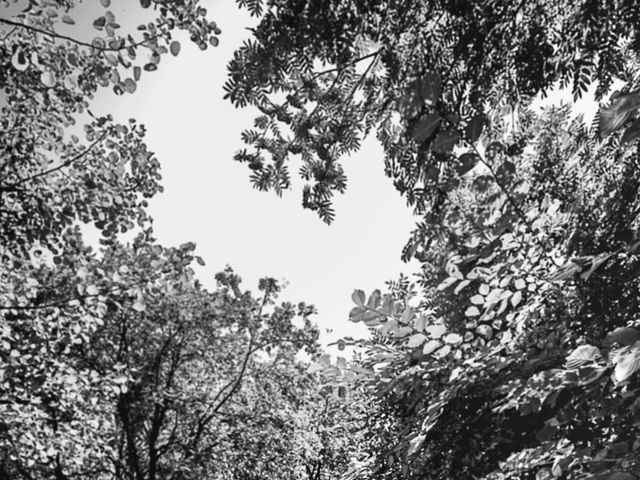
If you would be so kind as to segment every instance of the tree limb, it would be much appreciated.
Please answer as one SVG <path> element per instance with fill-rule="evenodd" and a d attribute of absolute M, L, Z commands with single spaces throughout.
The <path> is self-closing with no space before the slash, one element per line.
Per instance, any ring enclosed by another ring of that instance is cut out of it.
<path fill-rule="evenodd" d="M 81 46 L 104 52 L 118 52 L 130 47 L 134 48 L 142 45 L 159 37 L 160 34 L 153 35 L 146 39 L 139 42 L 128 45 L 123 44 L 121 47 L 103 47 L 79 40 L 72 37 L 37 27 L 14 21 L 13 20 L 0 18 L 0 23 L 3 23 L 28 30 L 62 40 L 66 40 Z"/>

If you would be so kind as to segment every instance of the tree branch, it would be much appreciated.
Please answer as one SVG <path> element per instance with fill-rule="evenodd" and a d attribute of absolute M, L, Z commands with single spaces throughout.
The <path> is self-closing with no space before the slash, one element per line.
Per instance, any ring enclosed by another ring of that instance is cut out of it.
<path fill-rule="evenodd" d="M 108 132 L 104 131 L 100 137 L 93 142 L 82 152 L 76 155 L 70 159 L 63 162 L 59 165 L 48 170 L 43 171 L 26 178 L 21 179 L 13 184 L 0 185 L 0 191 L 10 191 L 25 183 L 50 174 L 60 170 L 68 166 L 87 155 L 88 153 L 106 138 Z"/>
<path fill-rule="evenodd" d="M 123 44 L 119 47 L 103 47 L 79 40 L 69 36 L 57 33 L 55 31 L 51 31 L 7 19 L 0 18 L 0 23 L 11 25 L 17 28 L 18 27 L 55 38 L 66 40 L 81 46 L 104 52 L 118 52 L 130 47 L 134 48 L 143 45 L 148 42 L 160 37 L 159 33 L 139 42 L 128 45 Z"/>

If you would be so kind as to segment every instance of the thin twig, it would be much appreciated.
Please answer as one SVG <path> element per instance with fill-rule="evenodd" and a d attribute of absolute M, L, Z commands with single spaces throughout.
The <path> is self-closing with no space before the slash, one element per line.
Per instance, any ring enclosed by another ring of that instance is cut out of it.
<path fill-rule="evenodd" d="M 0 18 L 0 23 L 4 23 L 18 28 L 18 27 L 55 38 L 69 41 L 73 43 L 100 51 L 106 52 L 110 51 L 113 52 L 117 52 L 125 49 L 131 47 L 135 48 L 155 39 L 161 36 L 157 34 L 150 37 L 139 42 L 128 45 L 123 44 L 121 47 L 104 47 L 85 42 L 69 36 L 57 33 L 57 32 L 48 30 L 7 19 Z"/>
<path fill-rule="evenodd" d="M 50 174 L 60 170 L 70 165 L 83 157 L 91 151 L 91 150 L 105 139 L 108 133 L 106 130 L 100 137 L 93 142 L 82 152 L 76 155 L 70 159 L 53 168 L 43 171 L 26 178 L 24 178 L 12 184 L 0 185 L 0 191 L 9 191 L 25 183 Z"/>

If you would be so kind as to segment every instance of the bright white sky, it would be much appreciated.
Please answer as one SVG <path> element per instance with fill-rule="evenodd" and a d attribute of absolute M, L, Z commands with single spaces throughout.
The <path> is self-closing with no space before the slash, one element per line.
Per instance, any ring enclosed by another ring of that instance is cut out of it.
<path fill-rule="evenodd" d="M 150 209 L 159 241 L 170 247 L 190 241 L 196 242 L 198 254 L 206 261 L 206 266 L 197 269 L 199 279 L 209 288 L 215 288 L 214 275 L 228 264 L 244 279 L 244 288 L 256 291 L 259 277 L 270 276 L 289 282 L 282 299 L 312 303 L 320 310 L 315 320 L 323 330 L 334 330 L 323 336 L 324 344 L 348 335 L 361 337 L 366 334 L 366 327 L 348 322 L 348 312 L 352 308 L 351 293 L 356 287 L 368 293 L 377 288 L 384 289 L 384 282 L 418 270 L 417 262 L 402 264 L 399 255 L 415 223 L 411 211 L 384 175 L 382 150 L 373 138 L 368 139 L 359 153 L 343 162 L 349 180 L 347 194 L 334 200 L 338 218 L 330 227 L 322 223 L 314 213 L 302 209 L 300 187 L 278 198 L 275 194 L 256 191 L 250 186 L 248 167 L 233 161 L 233 154 L 241 147 L 240 132 L 253 124 L 254 111 L 238 110 L 222 99 L 227 65 L 237 47 L 251 35 L 246 29 L 257 21 L 237 8 L 234 0 L 211 0 L 202 2 L 222 30 L 220 46 L 202 52 L 183 35 L 176 36 L 183 46 L 178 58 L 165 55 L 157 71 L 143 76 L 134 95 L 117 96 L 108 90 L 101 91 L 92 108 L 96 114 L 111 113 L 122 122 L 133 116 L 148 127 L 147 143 L 162 163 L 164 193 L 152 200 Z M 111 9 L 127 32 L 142 20 L 138 3 L 131 0 L 113 0 Z M 105 12 L 98 0 L 88 0 L 73 17 L 79 22 L 75 28 L 82 29 Z M 588 96 L 574 106 L 574 111 L 585 113 L 589 123 L 597 106 Z M 547 99 L 534 102 L 536 106 L 572 100 L 568 92 L 556 90 Z M 297 167 L 292 167 L 294 182 Z M 92 35 L 90 27 L 84 33 Z"/>
<path fill-rule="evenodd" d="M 133 116 L 148 127 L 147 143 L 162 164 L 164 193 L 152 200 L 150 209 L 159 241 L 166 245 L 176 245 L 189 241 L 196 241 L 198 254 L 205 260 L 206 266 L 198 269 L 198 276 L 207 287 L 214 288 L 214 274 L 229 264 L 243 277 L 245 289 L 257 290 L 257 280 L 264 275 L 290 282 L 282 299 L 312 303 L 320 310 L 315 320 L 322 329 L 331 329 L 334 333 L 322 336 L 325 343 L 346 335 L 364 336 L 366 328 L 348 321 L 352 291 L 357 287 L 369 293 L 376 288 L 384 289 L 384 281 L 397 278 L 401 271 L 408 273 L 418 271 L 417 263 L 408 265 L 401 262 L 400 253 L 415 223 L 411 211 L 384 175 L 382 151 L 374 139 L 369 139 L 359 153 L 343 163 L 349 180 L 347 193 L 335 200 L 337 218 L 331 226 L 322 223 L 314 213 L 302 209 L 300 190 L 287 192 L 280 199 L 273 193 L 260 192 L 250 187 L 248 167 L 233 161 L 233 155 L 241 147 L 240 132 L 252 124 L 254 114 L 249 110 L 238 110 L 222 99 L 227 65 L 234 51 L 249 35 L 246 26 L 256 23 L 231 0 L 213 0 L 204 4 L 222 31 L 220 46 L 203 52 L 181 36 L 182 49 L 178 57 L 164 56 L 157 72 L 143 75 L 135 94 L 119 97 L 105 90 L 91 109 L 97 114 L 111 113 L 122 122 Z M 90 0 L 96 18 L 102 10 L 97 0 Z M 113 8 L 117 20 L 124 24 L 117 10 Z"/>

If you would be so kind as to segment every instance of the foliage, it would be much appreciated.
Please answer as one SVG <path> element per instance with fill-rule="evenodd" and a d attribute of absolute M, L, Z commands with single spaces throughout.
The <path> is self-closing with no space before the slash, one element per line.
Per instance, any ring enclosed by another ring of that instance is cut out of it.
<path fill-rule="evenodd" d="M 328 221 L 332 220 L 331 195 L 347 186 L 339 159 L 358 149 L 362 137 L 374 128 L 385 152 L 385 171 L 421 218 L 403 253 L 403 259 L 416 257 L 423 266 L 414 288 L 404 279 L 391 285 L 389 294 L 354 292 L 350 319 L 372 327 L 370 340 L 343 339 L 342 344 L 362 348 L 361 362 L 354 367 L 324 366 L 324 373 L 339 382 L 357 378 L 372 396 L 367 427 L 369 462 L 359 471 L 360 478 L 631 479 L 640 476 L 638 432 L 638 239 L 638 65 L 637 4 L 623 1 L 546 2 L 457 1 L 431 2 L 297 2 L 265 1 L 265 11 L 251 41 L 239 49 L 229 67 L 228 98 L 238 106 L 255 105 L 263 113 L 242 139 L 253 148 L 236 155 L 250 166 L 255 187 L 279 190 L 290 186 L 288 164 L 299 154 L 305 187 L 302 203 Z M 572 115 L 571 106 L 552 107 L 535 114 L 532 101 L 557 86 L 579 98 L 593 83 L 600 109 L 592 127 Z M 621 91 L 610 93 L 615 81 L 623 84 Z"/>
<path fill-rule="evenodd" d="M 478 168 L 461 180 L 440 227 L 447 234 L 437 238 L 423 254 L 424 268 L 419 280 L 424 294 L 417 304 L 405 281 L 394 284 L 390 294 L 355 292 L 351 320 L 364 322 L 377 331 L 371 341 L 355 343 L 365 347 L 366 355 L 361 365 L 373 372 L 361 377 L 378 396 L 371 426 L 370 452 L 375 458 L 370 478 L 614 478 L 613 474 L 637 475 L 637 409 L 638 333 L 636 316 L 638 312 L 636 215 L 637 203 L 636 148 L 622 148 L 614 135 L 603 143 L 595 143 L 581 122 L 569 120 L 569 109 L 553 107 L 539 116 L 525 110 L 520 112 L 520 131 L 508 133 L 531 139 L 521 154 L 494 158 L 493 165 L 511 162 L 518 167 L 505 174 L 506 193 L 495 183 L 481 181 L 486 171 Z M 499 143 L 500 121 L 496 120 L 484 144 Z"/>
<path fill-rule="evenodd" d="M 270 0 L 258 3 L 264 12 L 251 40 L 238 50 L 229 65 L 229 79 L 225 87 L 228 97 L 236 106 L 255 105 L 262 113 L 242 136 L 250 148 L 240 151 L 235 158 L 249 166 L 254 187 L 279 191 L 291 185 L 289 165 L 295 158 L 301 161 L 300 175 L 304 181 L 303 206 L 316 211 L 327 223 L 332 220 L 331 196 L 346 189 L 346 180 L 340 159 L 357 150 L 363 137 L 374 128 L 385 150 L 385 171 L 419 213 L 438 208 L 455 185 L 451 168 L 466 168 L 474 159 L 450 154 L 455 146 L 467 146 L 478 138 L 487 114 L 508 105 L 526 104 L 532 97 L 557 83 L 571 87 L 574 97 L 580 97 L 593 82 L 597 85 L 597 98 L 602 98 L 617 77 L 628 83 L 626 91 L 637 90 L 636 57 L 639 45 L 635 29 L 640 13 L 636 2 L 626 0 L 569 2 L 485 0 L 477 3 L 462 0 L 393 2 L 382 0 L 364 2 L 355 0 L 318 2 Z"/>
<path fill-rule="evenodd" d="M 291 446 L 308 426 L 298 418 L 301 408 L 313 409 L 319 384 L 296 355 L 316 356 L 318 332 L 309 320 L 313 306 L 274 301 L 281 288 L 273 278 L 259 281 L 259 297 L 240 289 L 240 279 L 230 268 L 218 274 L 216 290 L 209 292 L 194 279 L 193 262 L 202 263 L 191 242 L 176 248 L 163 247 L 154 240 L 146 202 L 161 190 L 159 162 L 144 142 L 145 128 L 133 119 L 122 125 L 108 114 L 98 114 L 91 102 L 100 87 L 110 87 L 116 95 L 134 94 L 142 74 L 155 71 L 166 54 L 178 55 L 182 48 L 173 33 L 183 29 L 200 48 L 217 45 L 220 31 L 197 1 L 183 2 L 140 0 L 141 14 L 148 13 L 149 21 L 138 27 L 138 33 L 123 33 L 109 0 L 94 2 L 101 12 L 91 23 L 97 37 L 86 39 L 84 25 L 73 26 L 84 15 L 74 0 L 31 0 L 22 2 L 2 1 L 6 14 L 0 18 L 0 85 L 3 91 L 0 120 L 0 348 L 0 477 L 13 479 L 80 478 L 140 480 L 214 478 L 296 478 L 307 460 Z M 101 236 L 99 252 L 86 245 L 83 233 L 93 228 Z M 127 232 L 133 240 L 125 245 L 119 238 Z"/>
<path fill-rule="evenodd" d="M 144 142 L 144 127 L 132 120 L 127 124 L 117 124 L 110 115 L 94 115 L 88 108 L 97 88 L 111 86 L 116 94 L 133 93 L 142 71 L 154 71 L 165 53 L 177 53 L 180 47 L 170 36 L 177 29 L 190 31 L 193 41 L 204 47 L 218 29 L 204 19 L 205 11 L 193 4 L 152 2 L 160 10 L 148 24 L 141 26 L 141 39 L 121 32 L 108 0 L 100 1 L 102 13 L 92 24 L 98 35 L 87 41 L 73 28 L 76 1 L 30 1 L 24 2 L 2 1 L 6 13 L 0 20 L 0 84 L 2 88 L 0 148 L 2 153 L 0 163 L 0 330 L 2 366 L 0 396 L 2 476 L 12 478 L 38 478 L 41 474 L 62 479 L 69 475 L 98 477 L 108 467 L 104 461 L 113 453 L 103 440 L 115 434 L 109 405 L 123 380 L 120 370 L 107 368 L 97 372 L 77 359 L 95 332 L 105 325 L 113 297 L 125 308 L 144 310 L 143 297 L 151 283 L 127 283 L 126 265 L 111 265 L 106 271 L 93 251 L 83 244 L 80 224 L 91 224 L 113 245 L 118 233 L 148 227 L 147 200 L 161 190 L 159 164 Z M 144 52 L 150 54 L 150 62 L 143 66 L 137 58 Z M 152 1 L 141 1 L 142 7 L 148 8 Z"/>

